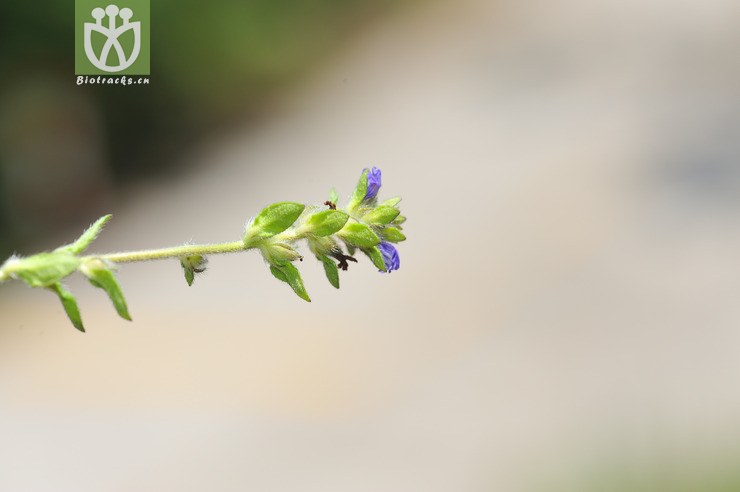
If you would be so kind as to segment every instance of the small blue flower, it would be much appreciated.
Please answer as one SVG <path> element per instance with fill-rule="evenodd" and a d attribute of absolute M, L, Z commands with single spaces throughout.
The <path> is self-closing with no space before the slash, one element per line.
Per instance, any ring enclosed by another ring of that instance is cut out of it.
<path fill-rule="evenodd" d="M 378 246 L 381 252 L 386 267 L 386 271 L 389 273 L 400 268 L 400 260 L 397 249 L 390 243 L 383 241 Z"/>
<path fill-rule="evenodd" d="M 375 167 L 373 167 L 368 173 L 368 183 L 367 190 L 366 194 L 364 198 L 365 201 L 372 199 L 376 197 L 381 186 L 381 170 Z"/>

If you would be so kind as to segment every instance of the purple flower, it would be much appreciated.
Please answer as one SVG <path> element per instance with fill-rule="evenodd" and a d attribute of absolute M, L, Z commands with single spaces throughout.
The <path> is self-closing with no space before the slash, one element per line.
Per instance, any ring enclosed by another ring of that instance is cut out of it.
<path fill-rule="evenodd" d="M 364 198 L 365 201 L 372 199 L 376 197 L 381 186 L 381 170 L 375 167 L 373 167 L 368 173 L 368 183 L 367 190 L 366 194 Z"/>
<path fill-rule="evenodd" d="M 386 268 L 387 273 L 389 273 L 400 268 L 400 260 L 397 249 L 390 243 L 383 241 L 378 246 L 383 258 Z"/>

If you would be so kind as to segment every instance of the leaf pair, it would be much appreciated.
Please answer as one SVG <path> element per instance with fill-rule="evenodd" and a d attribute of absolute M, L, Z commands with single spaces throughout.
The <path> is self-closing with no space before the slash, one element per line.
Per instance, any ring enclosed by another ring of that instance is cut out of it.
<path fill-rule="evenodd" d="M 94 258 L 82 260 L 78 255 L 84 252 L 98 236 L 106 223 L 110 220 L 111 215 L 107 215 L 100 218 L 93 224 L 74 242 L 56 249 L 50 253 L 42 253 L 19 261 L 15 275 L 33 287 L 46 287 L 58 296 L 67 315 L 75 328 L 83 332 L 85 331 L 77 302 L 74 296 L 62 286 L 61 280 L 78 269 L 85 275 L 93 286 L 103 289 L 107 293 L 118 313 L 124 319 L 131 320 L 123 294 L 114 274 L 102 260 Z"/>
<path fill-rule="evenodd" d="M 349 220 L 349 215 L 344 211 L 332 209 L 319 211 L 300 219 L 306 207 L 301 204 L 290 202 L 281 202 L 266 207 L 250 223 L 244 236 L 244 242 L 247 247 L 258 247 L 269 264 L 271 273 L 278 279 L 288 284 L 297 295 L 306 301 L 310 301 L 298 269 L 290 262 L 300 258 L 297 252 L 290 245 L 283 242 L 282 236 L 270 239 L 285 231 L 298 221 L 293 238 L 307 237 L 310 242 L 319 242 L 343 229 Z M 316 256 L 323 264 L 327 277 L 332 285 L 339 288 L 338 268 L 334 262 L 324 254 L 315 251 Z"/>
<path fill-rule="evenodd" d="M 86 261 L 81 265 L 80 270 L 88 279 L 92 285 L 105 291 L 111 300 L 119 316 L 131 322 L 131 319 L 123 293 L 113 272 L 106 266 L 104 262 L 98 259 L 91 259 Z M 58 295 L 67 315 L 74 326 L 79 330 L 83 332 L 85 331 L 76 300 L 70 292 L 64 289 L 60 283 L 56 283 L 48 287 Z"/>
<path fill-rule="evenodd" d="M 115 277 L 111 271 L 107 270 L 97 270 L 93 272 L 85 272 L 91 284 L 106 291 L 120 317 L 132 321 L 127 308 L 126 301 Z M 72 293 L 68 291 L 58 282 L 47 287 L 57 294 L 68 317 L 75 328 L 82 332 L 85 332 L 78 305 L 76 300 Z"/>

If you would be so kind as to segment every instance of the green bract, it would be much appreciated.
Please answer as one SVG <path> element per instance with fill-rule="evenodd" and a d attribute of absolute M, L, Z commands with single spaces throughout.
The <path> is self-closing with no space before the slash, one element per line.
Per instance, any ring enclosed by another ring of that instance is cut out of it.
<path fill-rule="evenodd" d="M 123 318 L 130 321 L 131 319 L 122 291 L 113 273 L 105 264 L 101 259 L 93 258 L 83 263 L 80 270 L 89 280 L 92 285 L 102 289 L 107 293 L 113 304 L 118 314 Z"/>
<path fill-rule="evenodd" d="M 49 287 L 49 288 L 56 293 L 59 297 L 65 311 L 70 320 L 75 328 L 84 333 L 85 331 L 76 300 L 73 295 L 62 287 L 60 283 L 56 283 Z"/>
<path fill-rule="evenodd" d="M 405 241 L 406 237 L 398 228 L 390 227 L 386 227 L 383 232 L 384 238 L 388 241 L 395 243 Z"/>
<path fill-rule="evenodd" d="M 323 264 L 326 276 L 332 286 L 339 289 L 339 273 L 337 265 L 328 256 L 324 255 L 317 255 L 317 257 Z"/>
<path fill-rule="evenodd" d="M 378 247 L 374 246 L 369 248 L 363 248 L 362 250 L 365 255 L 369 258 L 378 269 L 382 271 L 386 271 L 386 268 L 383 257 Z"/>
<path fill-rule="evenodd" d="M 248 226 L 243 239 L 246 246 L 250 246 L 259 240 L 271 237 L 286 230 L 297 220 L 305 208 L 305 205 L 292 202 L 279 202 L 271 205 L 262 210 L 260 214 L 252 220 Z"/>
<path fill-rule="evenodd" d="M 311 301 L 305 289 L 299 272 L 295 266 L 291 263 L 284 263 L 276 264 L 270 266 L 270 270 L 275 277 L 287 283 L 299 297 L 309 302 Z"/>
<path fill-rule="evenodd" d="M 391 222 L 399 215 L 400 211 L 396 208 L 389 206 L 381 205 L 363 215 L 363 221 L 372 225 L 384 225 Z"/>
<path fill-rule="evenodd" d="M 348 214 L 339 210 L 325 210 L 309 216 L 301 230 L 304 234 L 310 234 L 321 237 L 333 234 L 342 229 L 347 222 L 349 218 Z"/>
<path fill-rule="evenodd" d="M 119 315 L 126 320 L 131 320 L 126 300 L 115 274 L 117 265 L 129 262 L 164 259 L 175 259 L 180 262 L 187 284 L 192 285 L 197 274 L 204 272 L 208 255 L 239 252 L 255 249 L 261 253 L 273 276 L 285 283 L 302 299 L 311 302 L 296 265 L 303 260 L 297 244 L 304 239 L 313 254 L 320 263 L 330 284 L 338 289 L 340 285 L 339 274 L 357 260 L 354 255 L 359 248 L 379 271 L 391 271 L 399 268 L 398 251 L 390 243 L 406 240 L 400 226 L 405 220 L 397 208 L 401 198 L 392 198 L 379 203 L 377 196 L 381 185 L 381 171 L 375 167 L 362 172 L 358 183 L 344 209 L 337 209 L 339 196 L 333 188 L 326 203 L 308 208 L 303 204 L 292 202 L 279 202 L 268 206 L 249 222 L 240 241 L 201 245 L 188 244 L 169 248 L 119 253 L 83 255 L 111 218 L 108 214 L 94 222 L 77 240 L 53 250 L 26 257 L 11 256 L 0 267 L 0 283 L 12 279 L 20 280 L 32 287 L 48 289 L 56 294 L 73 326 L 81 331 L 85 331 L 76 298 L 61 283 L 76 270 L 83 274 L 92 285 L 105 291 Z"/>
<path fill-rule="evenodd" d="M 329 201 L 336 205 L 338 201 L 339 197 L 337 192 L 335 188 L 333 188 L 330 190 L 329 197 Z"/>
<path fill-rule="evenodd" d="M 380 206 L 397 207 L 397 205 L 401 202 L 401 198 L 399 197 L 395 197 L 388 199 L 383 202 L 378 205 Z"/>
<path fill-rule="evenodd" d="M 347 206 L 347 210 L 351 213 L 364 199 L 366 195 L 368 186 L 368 174 L 367 170 L 363 171 L 354 191 L 350 198 L 349 202 Z"/>
<path fill-rule="evenodd" d="M 348 243 L 359 248 L 377 246 L 380 242 L 380 240 L 376 234 L 365 224 L 358 222 L 347 223 L 344 228 L 337 233 L 338 236 Z"/>

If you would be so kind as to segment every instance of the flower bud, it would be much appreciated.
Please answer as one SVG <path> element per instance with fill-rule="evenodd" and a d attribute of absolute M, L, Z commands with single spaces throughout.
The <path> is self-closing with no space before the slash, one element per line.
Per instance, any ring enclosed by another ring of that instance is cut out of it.
<path fill-rule="evenodd" d="M 262 252 L 263 257 L 268 263 L 273 264 L 284 262 L 291 262 L 297 260 L 302 260 L 302 256 L 289 244 L 281 242 L 265 241 L 259 247 L 261 254 Z"/>
<path fill-rule="evenodd" d="M 192 286 L 196 273 L 201 273 L 205 271 L 207 262 L 207 258 L 201 255 L 194 255 L 190 256 L 186 256 L 180 257 L 180 262 L 183 269 L 186 281 L 190 287 Z"/>

